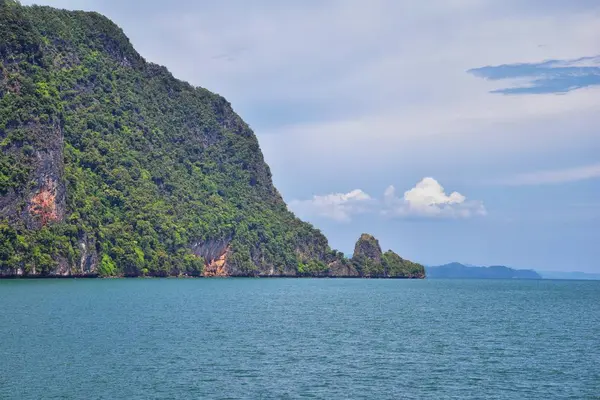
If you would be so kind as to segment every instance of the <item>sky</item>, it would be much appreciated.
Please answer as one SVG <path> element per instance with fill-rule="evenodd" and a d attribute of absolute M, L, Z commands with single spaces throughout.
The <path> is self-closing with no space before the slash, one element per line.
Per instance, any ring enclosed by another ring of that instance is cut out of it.
<path fill-rule="evenodd" d="M 256 133 L 276 185 L 292 211 L 325 232 L 332 246 L 351 255 L 356 240 L 363 231 L 376 235 L 384 249 L 392 249 L 404 257 L 432 266 L 454 261 L 477 265 L 497 265 L 544 270 L 600 272 L 600 3 L 596 0 L 289 0 L 155 1 L 91 0 L 26 0 L 21 3 L 98 11 L 118 23 L 144 58 L 167 67 L 176 77 L 224 96 Z"/>

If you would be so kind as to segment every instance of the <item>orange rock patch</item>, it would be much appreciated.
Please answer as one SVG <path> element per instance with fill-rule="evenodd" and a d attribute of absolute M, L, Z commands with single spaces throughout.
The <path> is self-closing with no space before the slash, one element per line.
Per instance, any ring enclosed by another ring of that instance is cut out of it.
<path fill-rule="evenodd" d="M 46 226 L 49 222 L 59 220 L 56 203 L 56 184 L 52 181 L 49 178 L 37 194 L 33 196 L 30 202 L 29 211 L 32 215 L 40 216 L 42 226 Z"/>
<path fill-rule="evenodd" d="M 216 259 L 211 261 L 206 264 L 204 269 L 203 276 L 208 277 L 224 277 L 228 275 L 226 268 L 227 255 L 229 248 L 226 248 L 223 254 Z"/>

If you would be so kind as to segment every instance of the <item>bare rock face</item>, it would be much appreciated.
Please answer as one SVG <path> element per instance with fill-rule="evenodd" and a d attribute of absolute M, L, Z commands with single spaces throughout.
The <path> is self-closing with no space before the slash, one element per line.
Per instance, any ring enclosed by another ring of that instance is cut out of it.
<path fill-rule="evenodd" d="M 94 237 L 89 237 L 85 234 L 80 238 L 79 244 L 81 255 L 76 273 L 76 274 L 87 275 L 96 273 L 99 262 L 99 258 L 98 253 L 96 249 L 96 241 Z"/>
<path fill-rule="evenodd" d="M 346 260 L 341 261 L 337 260 L 329 265 L 329 276 L 334 277 L 359 277 L 360 275 L 356 269 L 351 263 Z"/>
<path fill-rule="evenodd" d="M 34 190 L 29 199 L 28 206 L 28 215 L 26 219 L 28 227 L 33 228 L 47 225 L 50 222 L 59 222 L 63 221 L 66 211 L 66 191 L 64 181 L 64 139 L 61 127 L 57 121 L 47 129 L 48 132 L 44 135 L 40 147 L 36 152 L 36 171 L 34 175 L 36 184 Z"/>
<path fill-rule="evenodd" d="M 424 267 L 421 265 L 402 258 L 397 254 L 389 249 L 384 255 L 377 239 L 372 236 L 367 234 L 363 234 L 356 243 L 355 250 L 352 259 L 352 264 L 362 277 L 379 278 L 421 279 L 425 277 Z"/>
<path fill-rule="evenodd" d="M 32 169 L 29 182 L 20 188 L 8 190 L 0 198 L 0 214 L 11 222 L 22 221 L 28 229 L 38 229 L 53 222 L 60 222 L 64 220 L 66 213 L 66 186 L 64 180 L 64 140 L 62 130 L 57 120 L 50 125 L 43 126 L 38 124 L 30 123 L 21 128 L 37 139 L 35 146 L 30 149 L 31 154 L 29 156 Z M 8 153 L 20 151 L 19 147 L 14 146 L 4 150 Z"/>
<path fill-rule="evenodd" d="M 208 240 L 196 242 L 192 246 L 192 252 L 197 256 L 201 257 L 208 263 L 209 263 L 222 257 L 226 253 L 232 239 L 230 236 L 225 238 Z"/>
<path fill-rule="evenodd" d="M 231 237 L 226 237 L 226 238 L 210 240 L 194 243 L 192 246 L 192 250 L 193 254 L 204 259 L 205 263 L 204 267 L 203 276 L 208 277 L 230 276 L 227 266 L 227 261 L 230 250 Z"/>
<path fill-rule="evenodd" d="M 206 264 L 203 272 L 203 276 L 208 277 L 220 277 L 229 276 L 230 274 L 227 269 L 227 259 L 229 251 L 228 247 L 223 250 L 223 252 L 218 258 L 209 260 Z"/>
<path fill-rule="evenodd" d="M 382 262 L 382 251 L 379 243 L 377 239 L 371 235 L 367 234 L 362 234 L 355 246 L 353 256 L 353 260 L 362 263 L 368 261 L 373 264 L 380 265 Z"/>

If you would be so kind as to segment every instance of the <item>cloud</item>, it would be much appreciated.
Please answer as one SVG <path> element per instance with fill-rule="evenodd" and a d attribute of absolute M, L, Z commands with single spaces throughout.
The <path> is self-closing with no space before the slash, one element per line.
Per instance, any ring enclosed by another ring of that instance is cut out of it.
<path fill-rule="evenodd" d="M 540 171 L 529 173 L 520 174 L 508 179 L 500 181 L 501 184 L 518 186 L 523 185 L 533 185 L 556 184 L 579 181 L 597 178 L 600 178 L 600 163 L 590 165 L 572 168 L 553 170 Z"/>
<path fill-rule="evenodd" d="M 312 215 L 324 217 L 340 222 L 347 222 L 351 221 L 352 216 L 368 212 L 373 203 L 373 199 L 367 194 L 361 190 L 357 189 L 345 194 L 341 193 L 337 193 L 320 196 L 316 195 L 310 200 L 294 200 L 289 203 L 289 208 L 302 216 L 310 216 Z"/>
<path fill-rule="evenodd" d="M 483 216 L 487 214 L 485 207 L 481 201 L 468 201 L 465 196 L 455 191 L 446 195 L 444 188 L 434 178 L 428 177 L 422 180 L 413 188 L 405 192 L 402 198 L 397 197 L 394 186 L 388 187 L 384 194 L 384 201 L 385 207 L 382 213 L 394 217 L 412 217 L 435 218 L 468 218 L 476 216 Z"/>
<path fill-rule="evenodd" d="M 527 63 L 509 64 L 471 69 L 467 71 L 475 76 L 490 80 L 525 79 L 520 85 L 502 89 L 491 90 L 492 93 L 511 94 L 529 94 L 564 93 L 590 86 L 600 85 L 600 56 L 594 57 L 584 57 L 572 60 L 553 60 L 536 63 Z"/>
<path fill-rule="evenodd" d="M 375 199 L 360 189 L 354 190 L 346 194 L 339 193 L 320 196 L 315 196 L 308 200 L 295 200 L 290 203 L 290 208 L 303 217 L 318 216 L 327 218 L 342 222 L 350 222 L 355 215 L 378 212 L 382 215 L 393 218 L 467 218 L 486 215 L 486 209 L 481 201 L 468 201 L 465 196 L 457 192 L 446 194 L 444 189 L 434 178 L 428 177 L 423 179 L 413 188 L 405 192 L 402 198 L 397 196 L 394 186 L 390 186 L 385 190 L 382 200 Z"/>

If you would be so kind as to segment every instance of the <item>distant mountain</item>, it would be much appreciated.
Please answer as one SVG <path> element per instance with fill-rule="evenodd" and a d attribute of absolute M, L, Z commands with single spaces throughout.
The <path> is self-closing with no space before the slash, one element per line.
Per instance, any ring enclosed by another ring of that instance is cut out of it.
<path fill-rule="evenodd" d="M 520 270 L 514 269 L 504 266 L 491 266 L 487 267 L 473 266 L 469 266 L 455 262 L 446 265 L 438 266 L 426 267 L 427 278 L 437 279 L 442 278 L 478 279 L 543 279 L 538 273 L 532 270 Z"/>
<path fill-rule="evenodd" d="M 600 274 L 596 273 L 572 272 L 547 271 L 546 271 L 537 271 L 542 277 L 544 279 L 581 280 L 600 280 Z"/>

